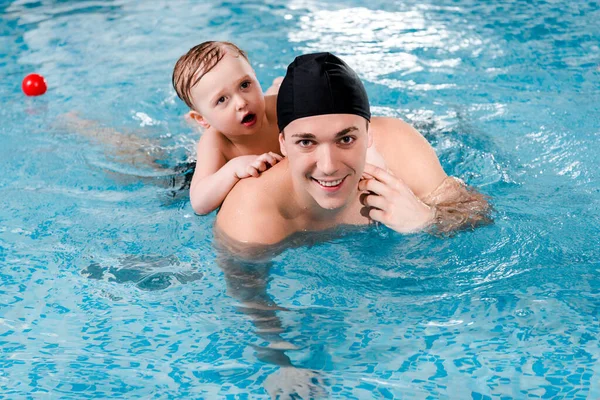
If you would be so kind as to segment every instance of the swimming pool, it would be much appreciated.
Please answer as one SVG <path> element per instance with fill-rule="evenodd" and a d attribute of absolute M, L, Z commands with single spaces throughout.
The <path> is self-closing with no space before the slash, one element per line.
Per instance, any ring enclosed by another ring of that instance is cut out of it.
<path fill-rule="evenodd" d="M 446 170 L 493 197 L 495 224 L 448 238 L 419 235 L 402 236 L 381 228 L 351 233 L 309 247 L 293 248 L 277 256 L 271 267 L 267 290 L 274 302 L 288 310 L 277 312 L 285 331 L 280 336 L 299 348 L 286 353 L 297 367 L 321 372 L 330 398 L 600 398 L 600 216 L 600 176 L 595 161 L 600 149 L 600 6 L 597 2 L 429 1 L 388 2 L 246 1 L 237 2 L 33 1 L 0 1 L 0 102 L 0 394 L 9 398 L 269 398 L 264 384 L 279 368 L 257 358 L 257 350 L 266 345 L 228 290 L 212 244 L 214 216 L 194 217 L 184 189 L 181 171 L 198 136 L 181 118 L 186 110 L 169 85 L 174 60 L 196 43 L 210 39 L 232 40 L 248 52 L 264 89 L 298 53 L 332 50 L 354 67 L 364 80 L 376 115 L 391 115 L 409 120 L 432 142 Z M 40 98 L 26 98 L 20 91 L 21 78 L 34 70 L 46 76 L 50 91 Z M 141 152 L 115 151 L 114 130 L 137 140 Z M 91 121 L 79 130 L 65 129 L 64 114 Z M 159 159 L 162 169 L 148 166 L 147 159 Z"/>

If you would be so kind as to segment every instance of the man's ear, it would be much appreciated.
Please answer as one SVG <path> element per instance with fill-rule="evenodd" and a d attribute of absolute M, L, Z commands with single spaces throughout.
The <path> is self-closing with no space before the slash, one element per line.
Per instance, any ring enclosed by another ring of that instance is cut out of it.
<path fill-rule="evenodd" d="M 368 143 L 367 147 L 371 147 L 373 143 L 373 136 L 370 130 L 370 125 L 368 121 L 367 123 L 367 139 Z"/>
<path fill-rule="evenodd" d="M 206 129 L 210 128 L 210 125 L 197 111 L 191 110 L 185 117 L 197 123 L 201 126 Z"/>
<path fill-rule="evenodd" d="M 285 140 L 283 130 L 279 135 L 279 137 L 280 151 L 283 156 L 287 156 L 285 148 Z"/>

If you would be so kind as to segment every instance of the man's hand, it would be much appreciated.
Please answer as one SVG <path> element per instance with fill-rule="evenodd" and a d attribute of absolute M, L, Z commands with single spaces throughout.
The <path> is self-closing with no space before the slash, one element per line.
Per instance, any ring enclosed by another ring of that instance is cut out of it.
<path fill-rule="evenodd" d="M 258 177 L 260 173 L 275 165 L 275 164 L 284 158 L 280 155 L 273 152 L 269 152 L 258 156 L 254 155 L 250 155 L 237 157 L 229 162 L 234 163 L 234 175 L 239 179 L 243 179 L 251 176 L 254 177 Z"/>
<path fill-rule="evenodd" d="M 367 193 L 361 194 L 361 202 L 366 208 L 365 212 L 370 219 L 381 223 L 398 232 L 405 233 L 417 231 L 433 223 L 435 215 L 435 210 L 429 207 L 415 196 L 408 186 L 400 179 L 390 172 L 366 163 L 363 178 L 359 183 L 358 189 Z"/>

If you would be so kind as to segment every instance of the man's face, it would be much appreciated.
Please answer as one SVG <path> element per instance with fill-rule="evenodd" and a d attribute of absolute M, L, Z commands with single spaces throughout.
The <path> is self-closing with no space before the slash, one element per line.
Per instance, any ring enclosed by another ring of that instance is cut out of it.
<path fill-rule="evenodd" d="M 242 56 L 233 55 L 229 50 L 211 71 L 205 74 L 191 90 L 192 101 L 197 111 L 191 111 L 190 116 L 205 127 L 211 126 L 228 136 L 234 136 L 251 134 L 259 131 L 262 126 L 265 110 L 264 99 L 260 85 L 251 66 Z"/>
<path fill-rule="evenodd" d="M 280 136 L 280 142 L 282 153 L 287 156 L 290 170 L 295 189 L 302 193 L 307 193 L 322 209 L 335 210 L 340 209 L 351 203 L 356 196 L 358 183 L 364 170 L 367 148 L 371 143 L 371 138 L 368 132 L 366 120 L 360 116 L 348 114 L 334 114 L 308 117 L 295 120 L 288 125 Z"/>

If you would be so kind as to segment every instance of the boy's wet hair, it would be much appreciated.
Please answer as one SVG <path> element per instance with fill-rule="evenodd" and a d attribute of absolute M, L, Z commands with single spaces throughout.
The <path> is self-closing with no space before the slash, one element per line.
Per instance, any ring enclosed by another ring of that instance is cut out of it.
<path fill-rule="evenodd" d="M 215 67 L 218 63 L 225 55 L 227 50 L 231 51 L 238 56 L 240 55 L 249 62 L 247 54 L 233 43 L 224 41 L 206 41 L 190 49 L 185 55 L 181 56 L 175 65 L 172 77 L 172 84 L 179 98 L 187 104 L 191 109 L 195 109 L 191 97 L 191 88 L 198 83 L 203 76 Z"/>

